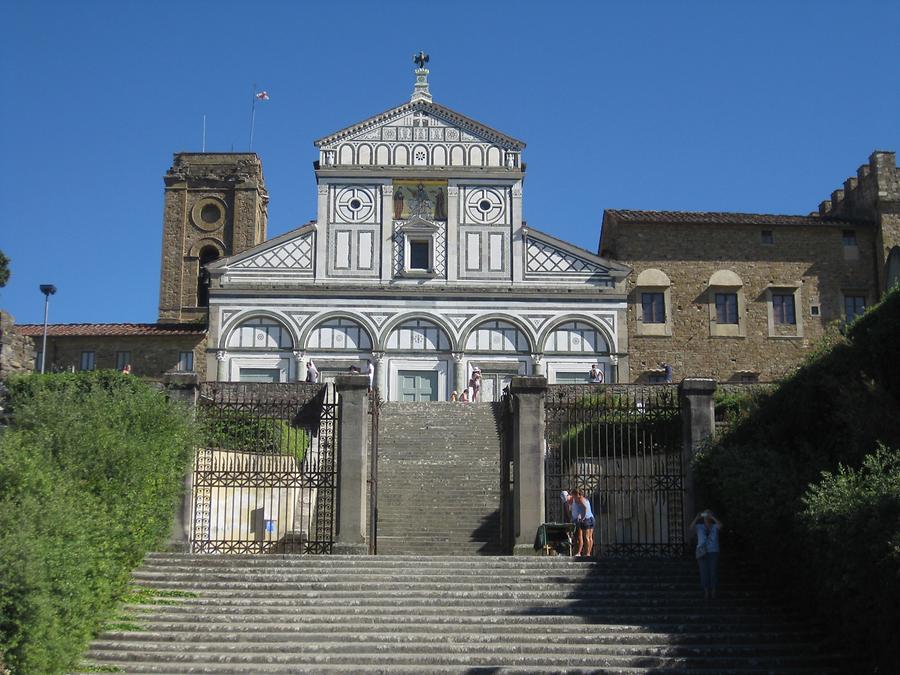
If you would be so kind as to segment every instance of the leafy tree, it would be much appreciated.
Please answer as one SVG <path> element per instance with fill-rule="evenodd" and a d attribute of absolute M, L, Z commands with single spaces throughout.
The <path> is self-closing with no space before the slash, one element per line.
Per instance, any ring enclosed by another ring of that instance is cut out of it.
<path fill-rule="evenodd" d="M 4 287 L 8 281 L 10 276 L 9 265 L 10 260 L 0 249 L 0 288 Z"/>

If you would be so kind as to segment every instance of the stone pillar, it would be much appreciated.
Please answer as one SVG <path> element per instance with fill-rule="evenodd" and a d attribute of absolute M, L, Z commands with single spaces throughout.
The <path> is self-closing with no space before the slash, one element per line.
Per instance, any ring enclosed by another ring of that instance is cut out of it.
<path fill-rule="evenodd" d="M 533 362 L 533 375 L 538 376 L 546 376 L 545 369 L 545 365 L 543 361 L 544 354 L 540 353 L 534 353 L 531 355 Z"/>
<path fill-rule="evenodd" d="M 375 387 L 379 392 L 381 398 L 387 401 L 387 370 L 386 363 L 384 359 L 385 353 L 377 351 L 372 351 L 372 360 L 375 367 Z"/>
<path fill-rule="evenodd" d="M 216 354 L 217 365 L 216 370 L 216 381 L 223 382 L 228 380 L 226 356 L 227 356 L 225 350 L 218 350 Z"/>
<path fill-rule="evenodd" d="M 683 433 L 684 497 L 684 514 L 685 541 L 689 541 L 692 534 L 688 527 L 699 509 L 692 466 L 692 461 L 696 453 L 703 443 L 715 433 L 715 418 L 713 396 L 716 389 L 716 380 L 701 378 L 686 378 L 679 384 L 679 395 L 682 415 Z"/>
<path fill-rule="evenodd" d="M 514 555 L 535 555 L 533 543 L 539 527 L 545 520 L 545 480 L 544 471 L 545 437 L 545 417 L 544 398 L 547 388 L 546 377 L 513 377 L 510 388 L 513 397 L 512 450 L 514 485 L 512 504 L 513 515 Z"/>
<path fill-rule="evenodd" d="M 296 381 L 305 383 L 308 373 L 306 354 L 301 351 L 294 351 L 293 354 L 296 364 Z"/>
<path fill-rule="evenodd" d="M 368 550 L 366 539 L 366 520 L 368 465 L 367 460 L 369 427 L 367 418 L 368 404 L 368 377 L 364 375 L 342 375 L 335 378 L 335 389 L 339 396 L 339 430 L 337 505 L 337 532 L 334 554 L 366 554 Z"/>
<path fill-rule="evenodd" d="M 183 479 L 183 490 L 181 507 L 175 512 L 167 546 L 168 551 L 181 552 L 189 552 L 190 546 L 193 513 L 191 508 L 194 465 L 196 461 L 196 456 Z M 199 376 L 195 373 L 173 373 L 164 373 L 162 382 L 165 395 L 172 400 L 180 401 L 189 406 L 195 407 L 199 393 Z"/>
<path fill-rule="evenodd" d="M 453 364 L 453 389 L 457 391 L 457 393 L 461 395 L 463 389 L 465 389 L 467 385 L 466 370 L 463 361 L 464 352 L 452 352 Z"/>
<path fill-rule="evenodd" d="M 610 368 L 609 377 L 607 381 L 608 384 L 612 384 L 616 383 L 620 381 L 618 369 L 619 361 L 619 357 L 615 354 L 611 354 L 609 358 L 610 364 Z"/>

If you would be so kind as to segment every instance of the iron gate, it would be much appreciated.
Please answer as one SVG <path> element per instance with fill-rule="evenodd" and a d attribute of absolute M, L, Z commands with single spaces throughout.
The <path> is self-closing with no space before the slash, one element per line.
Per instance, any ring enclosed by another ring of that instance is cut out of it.
<path fill-rule="evenodd" d="M 680 556 L 684 552 L 682 426 L 677 387 L 669 385 L 585 385 L 549 385 L 545 401 L 547 446 L 545 458 L 546 522 L 565 522 L 565 513 L 560 491 L 579 487 L 591 501 L 595 517 L 595 553 L 605 557 L 661 557 Z"/>
<path fill-rule="evenodd" d="M 191 550 L 197 553 L 331 553 L 335 531 L 336 441 L 336 403 L 326 395 L 326 385 L 299 383 L 241 383 L 207 382 L 201 384 L 197 414 L 204 436 L 196 456 L 192 487 L 193 520 Z"/>

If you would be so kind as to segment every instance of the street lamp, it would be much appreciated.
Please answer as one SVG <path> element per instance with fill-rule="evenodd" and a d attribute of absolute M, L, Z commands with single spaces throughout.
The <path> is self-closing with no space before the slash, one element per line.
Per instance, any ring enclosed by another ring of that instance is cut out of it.
<path fill-rule="evenodd" d="M 49 296 L 55 294 L 57 290 L 55 286 L 50 284 L 41 284 L 40 287 L 41 292 L 45 295 L 45 308 L 43 330 L 43 340 L 40 372 L 43 374 L 45 371 L 47 338 L 49 307 Z"/>

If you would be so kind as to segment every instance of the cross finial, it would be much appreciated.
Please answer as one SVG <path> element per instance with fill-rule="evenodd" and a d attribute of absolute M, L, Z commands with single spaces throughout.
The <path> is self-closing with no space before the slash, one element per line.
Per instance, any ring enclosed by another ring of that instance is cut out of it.
<path fill-rule="evenodd" d="M 424 53 L 421 49 L 417 55 L 414 55 L 413 62 L 421 69 L 425 68 L 425 64 L 429 61 L 429 55 Z"/>

